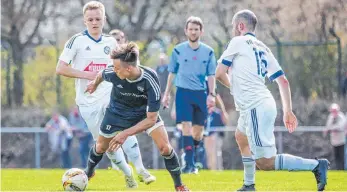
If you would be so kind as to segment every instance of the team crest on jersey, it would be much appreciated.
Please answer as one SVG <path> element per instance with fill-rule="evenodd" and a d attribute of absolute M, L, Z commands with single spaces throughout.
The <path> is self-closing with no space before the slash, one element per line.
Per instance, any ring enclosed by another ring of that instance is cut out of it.
<path fill-rule="evenodd" d="M 144 88 L 140 86 L 137 86 L 137 89 L 142 92 L 144 91 Z"/>
<path fill-rule="evenodd" d="M 110 47 L 109 46 L 105 46 L 104 49 L 104 53 L 107 55 L 109 55 L 110 51 Z"/>

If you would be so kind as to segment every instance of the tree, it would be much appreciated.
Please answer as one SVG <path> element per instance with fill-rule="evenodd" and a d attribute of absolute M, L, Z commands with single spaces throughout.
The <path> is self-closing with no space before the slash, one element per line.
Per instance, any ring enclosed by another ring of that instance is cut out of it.
<path fill-rule="evenodd" d="M 42 23 L 46 18 L 45 14 L 47 2 L 47 0 L 22 0 L 18 1 L 10 0 L 2 1 L 2 21 L 1 32 L 1 36 L 2 40 L 8 42 L 11 47 L 11 54 L 15 68 L 13 74 L 13 92 L 14 102 L 17 106 L 21 106 L 23 104 L 24 86 L 23 68 L 25 48 L 26 48 L 40 44 L 39 28 Z"/>
<path fill-rule="evenodd" d="M 134 0 L 117 0 L 110 2 L 104 2 L 106 9 L 106 19 L 107 25 L 105 31 L 106 33 L 112 29 L 117 28 L 125 32 L 129 40 L 141 41 L 141 53 L 142 60 L 148 59 L 147 54 L 148 45 L 154 41 L 160 41 L 159 33 L 164 30 L 168 20 L 168 16 L 171 12 L 174 6 L 175 1 L 165 0 L 144 0 L 140 1 Z M 87 1 L 85 0 L 79 0 L 82 7 Z"/>

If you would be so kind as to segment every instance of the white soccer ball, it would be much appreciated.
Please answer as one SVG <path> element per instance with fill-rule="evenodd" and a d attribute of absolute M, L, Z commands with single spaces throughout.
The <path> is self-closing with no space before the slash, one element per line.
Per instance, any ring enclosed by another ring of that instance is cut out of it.
<path fill-rule="evenodd" d="M 88 184 L 88 178 L 84 171 L 80 169 L 76 168 L 72 168 L 72 169 L 67 170 L 64 174 L 62 178 L 62 182 L 64 190 L 67 191 L 84 191 L 86 188 Z"/>

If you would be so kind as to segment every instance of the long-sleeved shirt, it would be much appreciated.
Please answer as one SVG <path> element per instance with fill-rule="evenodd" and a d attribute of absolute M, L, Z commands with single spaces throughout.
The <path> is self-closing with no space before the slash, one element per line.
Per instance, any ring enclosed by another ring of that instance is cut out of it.
<path fill-rule="evenodd" d="M 326 124 L 326 128 L 329 132 L 330 130 L 330 141 L 333 146 L 338 146 L 342 145 L 346 143 L 345 132 L 346 123 L 346 118 L 342 112 L 339 112 L 337 116 L 335 118 L 331 113 L 328 117 L 328 119 Z"/>

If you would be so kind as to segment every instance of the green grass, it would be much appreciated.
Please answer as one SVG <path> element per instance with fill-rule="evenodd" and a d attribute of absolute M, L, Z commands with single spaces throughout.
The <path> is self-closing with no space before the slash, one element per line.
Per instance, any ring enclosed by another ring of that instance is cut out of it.
<path fill-rule="evenodd" d="M 1 169 L 1 191 L 57 191 L 62 190 L 61 178 L 65 170 L 59 169 Z M 313 174 L 309 172 L 269 172 L 257 171 L 256 178 L 256 187 L 258 191 L 292 191 L 296 190 L 307 191 L 312 191 L 316 190 L 315 180 Z M 183 175 L 182 179 L 187 186 L 193 191 L 234 191 L 242 185 L 243 176 L 243 172 L 239 170 L 233 170 L 229 171 L 202 171 L 197 175 Z M 121 173 L 113 170 L 97 170 L 95 177 L 88 183 L 87 191 L 125 191 L 125 182 Z M 154 170 L 150 172 L 157 177 L 157 181 L 149 185 L 139 183 L 139 188 L 133 191 L 173 191 L 173 184 L 169 175 L 165 170 Z M 339 171 L 329 171 L 328 176 L 329 177 L 326 189 L 330 191 L 347 191 L 347 172 Z"/>

